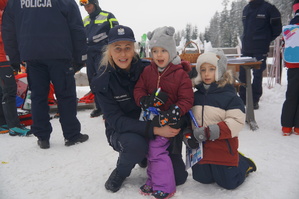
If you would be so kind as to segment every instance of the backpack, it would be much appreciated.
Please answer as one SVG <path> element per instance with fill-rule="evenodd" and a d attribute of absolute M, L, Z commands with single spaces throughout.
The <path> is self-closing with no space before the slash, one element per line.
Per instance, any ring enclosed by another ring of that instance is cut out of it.
<path fill-rule="evenodd" d="M 283 26 L 283 31 L 282 29 L 283 36 L 284 42 L 285 40 L 285 45 L 283 53 L 283 57 L 285 62 L 292 63 L 299 63 L 299 25 L 286 25 L 288 26 Z"/>

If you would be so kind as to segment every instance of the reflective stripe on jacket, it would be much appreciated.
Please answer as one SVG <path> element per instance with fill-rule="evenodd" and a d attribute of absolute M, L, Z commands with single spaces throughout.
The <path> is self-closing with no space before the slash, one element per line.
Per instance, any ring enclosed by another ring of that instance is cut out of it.
<path fill-rule="evenodd" d="M 103 46 L 107 44 L 108 33 L 110 29 L 114 27 L 114 26 L 119 24 L 117 20 L 112 13 L 104 11 L 100 11 L 99 13 L 94 19 L 89 16 L 85 17 L 83 21 L 87 36 L 87 42 L 88 46 L 97 45 Z"/>

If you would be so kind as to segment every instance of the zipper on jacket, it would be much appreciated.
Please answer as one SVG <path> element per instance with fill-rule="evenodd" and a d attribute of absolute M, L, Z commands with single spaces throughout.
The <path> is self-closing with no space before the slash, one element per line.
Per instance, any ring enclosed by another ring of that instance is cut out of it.
<path fill-rule="evenodd" d="M 227 142 L 229 153 L 232 155 L 234 155 L 232 151 L 232 149 L 228 139 L 224 140 Z"/>
<path fill-rule="evenodd" d="M 157 87 L 158 89 L 159 87 L 159 85 L 161 76 L 158 74 Z M 158 71 L 158 73 L 159 73 L 159 72 Z"/>
<path fill-rule="evenodd" d="M 202 106 L 202 126 L 204 126 L 204 103 Z"/>
<path fill-rule="evenodd" d="M 205 89 L 205 96 L 204 101 L 202 107 L 202 126 L 204 126 L 204 108 L 207 96 L 208 92 L 208 88 L 206 91 Z"/>
<path fill-rule="evenodd" d="M 160 86 L 159 87 L 160 81 L 160 80 L 162 76 L 170 67 L 171 66 L 167 66 L 167 67 L 160 75 L 160 71 L 159 73 L 158 68 L 157 69 L 158 76 L 157 85 L 157 90 Z M 157 67 L 158 67 L 158 66 L 157 65 Z"/>

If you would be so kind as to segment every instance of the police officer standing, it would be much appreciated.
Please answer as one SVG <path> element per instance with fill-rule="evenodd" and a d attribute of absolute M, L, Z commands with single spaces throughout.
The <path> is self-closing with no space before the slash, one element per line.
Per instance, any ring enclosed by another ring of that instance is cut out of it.
<path fill-rule="evenodd" d="M 266 67 L 266 61 L 270 43 L 278 36 L 279 36 L 282 30 L 281 17 L 280 13 L 277 8 L 273 5 L 269 3 L 264 0 L 249 0 L 249 3 L 244 7 L 243 12 L 243 18 L 242 20 L 243 24 L 242 49 L 242 56 L 247 56 L 254 57 L 258 60 L 263 60 L 260 69 L 253 69 L 253 79 L 252 88 L 254 109 L 259 109 L 259 100 L 262 95 L 262 86 L 263 72 Z M 246 76 L 244 68 L 240 67 L 239 77 L 242 82 L 246 82 Z M 244 87 L 241 87 L 239 92 L 240 96 L 246 105 L 246 91 Z"/>
<path fill-rule="evenodd" d="M 83 6 L 89 15 L 85 17 L 83 21 L 87 36 L 87 42 L 88 48 L 87 55 L 88 55 L 86 64 L 87 68 L 87 75 L 90 84 L 93 77 L 95 77 L 98 70 L 100 61 L 102 57 L 103 47 L 108 44 L 108 31 L 116 25 L 118 25 L 118 21 L 112 13 L 102 10 L 99 6 L 98 0 L 79 0 L 81 6 Z M 95 94 L 95 103 L 96 107 L 89 116 L 91 117 L 96 117 L 101 116 L 102 112 Z"/>
<path fill-rule="evenodd" d="M 85 134 L 80 134 L 81 126 L 77 116 L 77 103 L 74 73 L 82 67 L 86 58 L 86 36 L 78 6 L 74 0 L 41 0 L 37 1 L 25 0 L 19 1 L 9 0 L 3 15 L 2 31 L 5 50 L 9 57 L 12 64 L 19 63 L 24 60 L 27 64 L 28 81 L 31 92 L 33 125 L 31 127 L 31 131 L 38 139 L 38 144 L 41 148 L 45 149 L 50 147 L 50 135 L 52 131 L 52 127 L 50 122 L 48 101 L 49 85 L 51 80 L 55 88 L 55 92 L 58 102 L 58 110 L 60 114 L 60 121 L 66 146 L 74 145 L 79 142 L 85 142 L 89 137 Z"/>

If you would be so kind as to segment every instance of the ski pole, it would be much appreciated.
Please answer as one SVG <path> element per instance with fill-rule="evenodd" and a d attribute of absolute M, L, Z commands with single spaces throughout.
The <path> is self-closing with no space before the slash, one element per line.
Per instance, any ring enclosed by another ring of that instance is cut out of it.
<path fill-rule="evenodd" d="M 192 111 L 193 110 L 189 110 L 189 113 L 193 122 L 193 123 L 196 127 L 200 127 L 199 126 L 196 120 Z"/>

